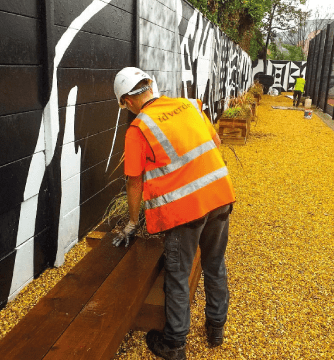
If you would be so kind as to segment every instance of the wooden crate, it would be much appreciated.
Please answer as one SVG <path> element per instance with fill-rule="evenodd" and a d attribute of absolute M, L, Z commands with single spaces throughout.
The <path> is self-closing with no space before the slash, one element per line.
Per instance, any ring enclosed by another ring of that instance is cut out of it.
<path fill-rule="evenodd" d="M 238 144 L 242 145 L 246 143 L 249 133 L 250 129 L 250 125 L 251 117 L 247 118 L 221 118 L 219 121 L 219 129 L 218 134 L 223 143 L 234 144 L 238 145 Z"/>

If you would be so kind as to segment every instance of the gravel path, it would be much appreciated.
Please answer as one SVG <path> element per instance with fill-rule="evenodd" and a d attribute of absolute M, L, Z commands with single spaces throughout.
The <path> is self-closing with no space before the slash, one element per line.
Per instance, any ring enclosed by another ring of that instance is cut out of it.
<path fill-rule="evenodd" d="M 243 169 L 228 148 L 223 149 L 237 194 L 237 201 L 231 219 L 230 239 L 227 252 L 227 263 L 231 296 L 228 320 L 226 325 L 224 345 L 217 349 L 209 349 L 205 340 L 204 323 L 204 294 L 202 280 L 192 305 L 192 320 L 187 349 L 188 359 L 216 359 L 233 360 L 256 359 L 317 360 L 334 358 L 334 280 L 333 229 L 334 219 L 333 190 L 334 168 L 334 132 L 315 115 L 309 120 L 304 119 L 304 113 L 300 111 L 274 110 L 270 105 L 290 106 L 289 100 L 283 96 L 275 97 L 264 96 L 259 109 L 259 118 L 256 127 L 253 122 L 249 140 L 245 146 L 234 146 L 235 150 L 242 163 Z M 157 359 L 147 350 L 144 339 L 145 333 L 135 332 L 127 336 L 116 359 Z"/>
<path fill-rule="evenodd" d="M 205 340 L 204 321 L 204 295 L 202 278 L 191 308 L 192 322 L 187 345 L 188 359 L 222 359 L 229 360 L 246 359 L 313 360 L 334 358 L 334 271 L 333 256 L 334 192 L 333 184 L 334 172 L 334 132 L 314 114 L 311 120 L 304 119 L 302 111 L 272 110 L 271 105 L 290 106 L 291 101 L 283 96 L 275 97 L 264 96 L 259 108 L 259 119 L 256 126 L 253 122 L 250 137 L 246 145 L 234 147 L 243 167 L 226 146 L 222 148 L 237 194 L 237 201 L 231 219 L 230 239 L 227 251 L 227 263 L 231 296 L 228 320 L 226 325 L 224 345 L 215 349 L 209 349 Z M 29 284 L 13 302 L 0 312 L 0 338 L 4 336 L 50 288 L 56 284 L 88 251 L 84 240 L 67 255 L 65 267 L 48 270 L 38 279 Z M 120 347 L 117 359 L 157 359 L 146 348 L 144 332 L 130 332 Z"/>

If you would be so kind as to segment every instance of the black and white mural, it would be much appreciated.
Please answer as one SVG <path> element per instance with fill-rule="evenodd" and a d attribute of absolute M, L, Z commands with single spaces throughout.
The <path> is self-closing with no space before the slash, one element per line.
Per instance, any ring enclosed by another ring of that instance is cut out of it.
<path fill-rule="evenodd" d="M 212 121 L 216 120 L 226 105 L 228 98 L 243 92 L 252 84 L 252 65 L 250 57 L 238 46 L 229 39 L 219 29 L 211 23 L 197 10 L 188 3 L 180 0 L 154 1 L 140 0 L 140 31 L 139 35 L 140 43 L 140 67 L 155 77 L 160 93 L 169 96 L 182 96 L 190 98 L 198 98 L 202 100 L 205 108 Z"/>
<path fill-rule="evenodd" d="M 272 87 L 277 90 L 285 92 L 292 91 L 294 87 L 297 76 L 298 78 L 301 74 L 305 78 L 307 61 L 296 61 L 274 60 L 267 60 L 267 75 L 270 75 L 274 77 L 274 83 Z M 263 60 L 257 60 L 253 62 L 253 78 L 256 78 L 257 75 L 264 73 L 264 64 Z"/>
<path fill-rule="evenodd" d="M 253 83 L 250 57 L 185 1 L 177 0 L 80 0 L 43 0 L 0 1 L 0 27 L 1 31 L 0 52 L 0 147 L 0 308 L 16 296 L 21 289 L 48 267 L 62 265 L 66 252 L 100 221 L 110 201 L 120 190 L 124 183 L 122 166 L 115 171 L 123 152 L 125 133 L 130 120 L 127 111 L 119 111 L 113 88 L 113 81 L 117 72 L 125 66 L 140 66 L 154 77 L 154 93 L 172 96 L 199 97 L 203 100 L 207 112 L 214 121 L 225 106 L 226 99 L 243 91 Z"/>
<path fill-rule="evenodd" d="M 100 220 L 111 198 L 118 193 L 124 183 L 121 167 L 113 173 L 123 152 L 123 143 L 128 121 L 127 113 L 118 114 L 118 106 L 113 91 L 113 80 L 117 71 L 126 66 L 133 66 L 136 52 L 133 26 L 135 22 L 134 1 L 87 0 L 79 1 L 66 0 L 44 1 L 29 0 L 22 2 L 1 1 L 0 6 L 1 41 L 0 46 L 0 80 L 1 84 L 0 107 L 1 140 L 0 171 L 0 307 L 13 297 L 29 282 L 49 266 L 62 264 L 66 252 Z"/>

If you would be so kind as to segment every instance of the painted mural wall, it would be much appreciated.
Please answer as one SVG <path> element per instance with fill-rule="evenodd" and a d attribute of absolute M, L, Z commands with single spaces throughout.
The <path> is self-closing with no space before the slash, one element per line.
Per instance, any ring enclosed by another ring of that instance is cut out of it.
<path fill-rule="evenodd" d="M 121 167 L 113 173 L 123 152 L 124 135 L 127 127 L 128 117 L 125 112 L 120 115 L 115 143 L 118 108 L 112 85 L 116 73 L 125 66 L 133 66 L 136 52 L 134 27 L 135 19 L 135 2 L 131 0 L 114 1 L 100 0 L 11 1 L 0 1 L 0 88 L 0 147 L 0 307 L 13 297 L 29 282 L 47 267 L 62 264 L 66 252 L 101 219 L 110 200 L 124 184 Z"/>
<path fill-rule="evenodd" d="M 306 95 L 312 99 L 312 103 L 333 117 L 334 113 L 334 41 L 334 22 L 332 22 L 314 38 L 310 42 L 310 46 L 308 56 L 308 67 L 306 75 Z"/>
<path fill-rule="evenodd" d="M 124 185 L 123 168 L 115 170 L 123 153 L 125 133 L 131 118 L 126 111 L 119 112 L 113 89 L 113 81 L 117 71 L 126 66 L 139 66 L 155 77 L 154 92 L 171 96 L 200 97 L 204 102 L 206 110 L 214 121 L 224 108 L 224 100 L 241 92 L 252 84 L 252 70 L 250 58 L 188 3 L 180 0 L 159 1 L 155 0 L 1 0 L 0 5 L 0 128 L 0 309 L 34 278 L 48 267 L 61 265 L 68 250 L 100 221 L 110 201 Z"/>
<path fill-rule="evenodd" d="M 274 77 L 274 81 L 273 88 L 283 92 L 293 91 L 296 79 L 298 77 L 302 74 L 305 79 L 307 64 L 307 61 L 295 61 L 273 60 L 267 60 L 267 75 L 270 75 Z M 253 76 L 255 79 L 257 75 L 264 73 L 264 60 L 257 60 L 253 62 Z"/>
<path fill-rule="evenodd" d="M 229 97 L 235 96 L 244 91 L 252 84 L 252 63 L 250 57 L 238 46 L 230 40 L 219 29 L 210 22 L 196 9 L 186 1 L 176 0 L 155 0 L 151 1 L 140 0 L 139 63 L 141 68 L 155 77 L 160 94 L 173 97 L 180 96 L 191 98 L 198 98 L 202 100 L 207 113 L 213 121 L 219 117 Z"/>

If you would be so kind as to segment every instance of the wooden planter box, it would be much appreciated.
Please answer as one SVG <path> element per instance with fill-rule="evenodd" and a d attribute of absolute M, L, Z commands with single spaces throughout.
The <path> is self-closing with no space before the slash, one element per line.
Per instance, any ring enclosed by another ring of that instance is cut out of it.
<path fill-rule="evenodd" d="M 219 129 L 218 134 L 223 143 L 240 145 L 244 145 L 246 142 L 249 134 L 251 118 L 247 117 L 248 118 L 221 118 L 219 121 Z"/>

